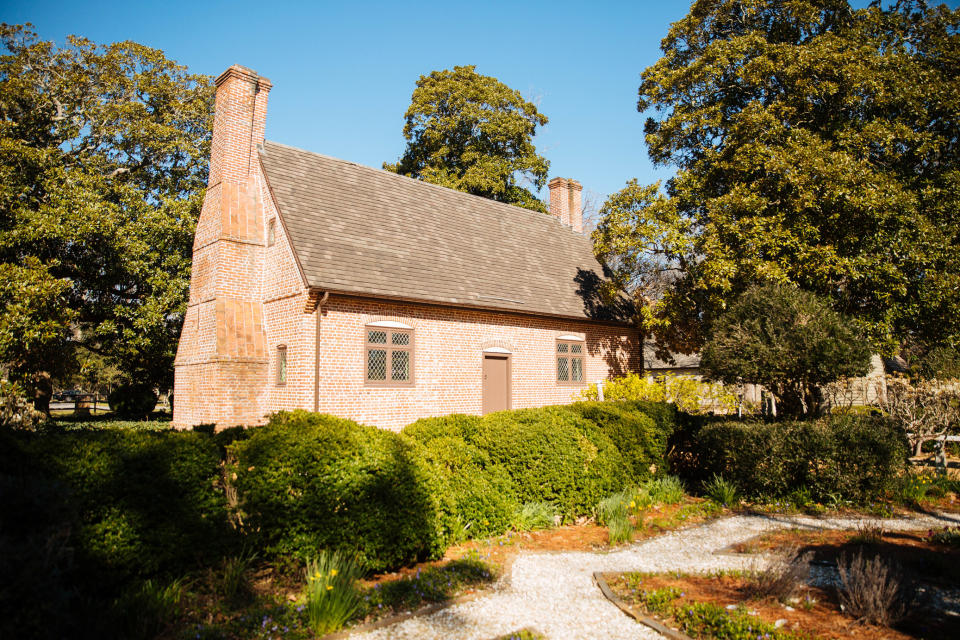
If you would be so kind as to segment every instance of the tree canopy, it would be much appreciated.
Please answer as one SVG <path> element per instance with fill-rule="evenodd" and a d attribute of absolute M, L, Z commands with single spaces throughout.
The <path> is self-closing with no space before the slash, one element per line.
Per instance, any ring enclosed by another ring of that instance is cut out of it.
<path fill-rule="evenodd" d="M 404 153 L 396 164 L 383 164 L 386 170 L 498 201 L 544 212 L 546 207 L 523 182 L 538 190 L 547 182 L 549 162 L 537 153 L 533 141 L 537 126 L 547 125 L 548 119 L 520 94 L 495 78 L 476 74 L 474 65 L 430 73 L 419 78 L 406 114 L 403 134 L 408 143 Z"/>
<path fill-rule="evenodd" d="M 702 344 L 713 321 L 738 294 L 757 282 L 790 283 L 827 297 L 835 309 L 854 318 L 877 346 L 891 352 L 903 341 L 957 344 L 960 333 L 960 11 L 911 0 L 854 10 L 844 0 L 698 0 L 662 41 L 663 58 L 643 72 L 637 109 L 656 113 L 645 123 L 649 155 L 656 164 L 678 169 L 663 191 L 631 185 L 613 197 L 595 235 L 598 255 L 626 269 L 621 280 L 646 280 L 652 265 L 665 264 L 677 270 L 670 288 L 651 305 L 655 328 L 674 348 L 688 353 Z M 652 262 L 644 257 L 645 244 L 665 238 Z M 641 223 L 624 222 L 623 210 L 632 211 Z M 657 229 L 639 234 L 645 220 L 655 222 Z"/>
<path fill-rule="evenodd" d="M 64 48 L 40 40 L 30 27 L 3 25 L 0 29 L 0 246 L 0 357 L 11 378 L 35 388 L 70 363 L 79 348 L 117 362 L 133 378 L 164 387 L 172 381 L 172 364 L 188 290 L 193 235 L 206 183 L 213 108 L 213 86 L 209 77 L 191 74 L 158 51 L 129 41 L 101 46 L 72 36 Z"/>
<path fill-rule="evenodd" d="M 786 414 L 814 414 L 822 401 L 820 387 L 843 378 L 863 376 L 869 371 L 871 352 L 869 344 L 851 326 L 850 321 L 831 309 L 825 300 L 789 285 L 768 285 L 749 288 L 716 321 L 702 351 L 701 369 L 708 378 L 730 384 L 747 383 L 762 385 L 774 394 Z"/>

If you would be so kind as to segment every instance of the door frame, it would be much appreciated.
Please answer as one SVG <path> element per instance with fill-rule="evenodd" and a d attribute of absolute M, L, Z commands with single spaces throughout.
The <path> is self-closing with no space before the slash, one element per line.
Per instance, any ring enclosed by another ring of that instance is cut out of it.
<path fill-rule="evenodd" d="M 506 410 L 512 410 L 512 353 L 496 351 L 481 351 L 481 415 L 486 415 L 484 412 L 484 397 L 483 399 L 484 382 L 483 378 L 485 361 L 488 357 L 492 359 L 506 360 L 506 369 L 507 395 Z"/>

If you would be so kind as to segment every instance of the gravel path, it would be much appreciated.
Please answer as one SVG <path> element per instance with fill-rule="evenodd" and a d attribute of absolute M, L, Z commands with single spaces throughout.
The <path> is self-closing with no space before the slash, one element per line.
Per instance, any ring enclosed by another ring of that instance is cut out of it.
<path fill-rule="evenodd" d="M 624 547 L 614 552 L 521 553 L 514 561 L 510 583 L 484 597 L 452 606 L 430 615 L 416 617 L 370 632 L 352 634 L 350 639 L 440 639 L 487 640 L 523 628 L 535 629 L 551 640 L 602 638 L 660 638 L 659 634 L 629 618 L 603 597 L 592 578 L 592 572 L 635 571 L 706 571 L 723 568 L 746 568 L 748 560 L 741 557 L 713 553 L 730 545 L 753 537 L 764 531 L 782 527 L 851 528 L 862 520 L 854 519 L 745 515 L 723 518 L 708 524 L 666 534 Z M 925 528 L 960 525 L 960 515 L 941 515 L 882 520 L 886 530 Z"/>

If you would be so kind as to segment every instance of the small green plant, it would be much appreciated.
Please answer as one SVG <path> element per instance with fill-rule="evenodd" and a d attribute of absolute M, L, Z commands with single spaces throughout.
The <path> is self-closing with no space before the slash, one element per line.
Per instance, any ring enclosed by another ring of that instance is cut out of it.
<path fill-rule="evenodd" d="M 252 589 L 248 578 L 248 574 L 257 558 L 257 554 L 246 551 L 237 556 L 226 558 L 222 562 L 219 580 L 220 593 L 226 601 L 232 604 L 240 604 L 250 598 Z"/>
<path fill-rule="evenodd" d="M 511 522 L 511 527 L 517 531 L 526 531 L 551 528 L 556 525 L 557 509 L 553 504 L 546 502 L 526 502 L 516 512 Z"/>
<path fill-rule="evenodd" d="M 930 540 L 933 542 L 946 545 L 956 546 L 960 546 L 960 527 L 947 527 L 937 531 L 930 531 L 929 536 Z"/>
<path fill-rule="evenodd" d="M 616 517 L 608 521 L 608 541 L 610 545 L 631 541 L 633 530 L 633 525 L 627 516 Z"/>
<path fill-rule="evenodd" d="M 307 561 L 306 570 L 307 583 L 306 590 L 306 607 L 308 622 L 316 634 L 323 635 L 338 630 L 357 613 L 361 605 L 361 597 L 356 585 L 363 572 L 361 567 L 355 556 L 347 555 L 339 551 L 332 552 L 324 550 L 316 559 Z"/>
<path fill-rule="evenodd" d="M 727 507 L 735 505 L 737 500 L 737 492 L 736 487 L 732 482 L 725 480 L 720 474 L 714 474 L 711 480 L 705 485 L 704 490 L 705 495 L 711 500 L 717 504 Z"/>
<path fill-rule="evenodd" d="M 119 625 L 124 637 L 135 638 L 152 639 L 164 632 L 180 614 L 180 602 L 184 593 L 184 586 L 181 580 L 176 580 L 164 586 L 152 580 L 146 580 L 136 589 L 129 590 L 115 602 L 114 607 L 117 613 Z"/>
<path fill-rule="evenodd" d="M 451 599 L 463 588 L 488 583 L 496 579 L 496 574 L 490 565 L 481 559 L 479 552 L 473 550 L 459 559 L 451 561 L 443 565 L 430 567 L 400 579 L 381 583 L 365 590 L 363 597 L 366 613 L 381 614 L 400 609 L 407 610 L 415 609 L 425 602 L 441 602 Z"/>
<path fill-rule="evenodd" d="M 936 486 L 937 480 L 935 476 L 930 473 L 923 472 L 918 474 L 908 473 L 902 477 L 899 492 L 899 497 L 901 502 L 908 505 L 917 505 L 926 500 L 933 487 Z"/>
<path fill-rule="evenodd" d="M 677 476 L 667 476 L 653 480 L 648 483 L 648 488 L 651 499 L 654 503 L 667 504 L 677 504 L 683 501 L 686 496 L 685 490 L 682 481 Z"/>
<path fill-rule="evenodd" d="M 608 527 L 608 540 L 611 545 L 628 541 L 632 538 L 633 525 L 630 519 L 631 511 L 637 511 L 637 505 L 634 490 L 629 489 L 611 495 L 600 502 L 596 509 L 597 519 L 600 524 Z"/>
<path fill-rule="evenodd" d="M 813 495 L 809 488 L 805 485 L 801 485 L 795 489 L 789 494 L 788 499 L 796 509 L 802 510 L 811 507 L 814 503 Z"/>
<path fill-rule="evenodd" d="M 545 640 L 545 636 L 537 632 L 530 629 L 522 629 L 498 637 L 493 640 Z"/>

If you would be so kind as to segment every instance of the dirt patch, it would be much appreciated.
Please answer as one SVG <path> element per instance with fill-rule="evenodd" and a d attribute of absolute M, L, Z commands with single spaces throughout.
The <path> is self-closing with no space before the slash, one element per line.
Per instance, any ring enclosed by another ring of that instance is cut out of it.
<path fill-rule="evenodd" d="M 904 573 L 919 582 L 941 587 L 960 588 L 960 546 L 940 544 L 931 540 L 933 531 L 883 531 L 874 542 L 863 539 L 876 533 L 865 530 L 819 530 L 815 531 L 792 529 L 772 531 L 734 546 L 730 550 L 741 553 L 759 553 L 796 545 L 803 551 L 812 551 L 814 563 L 834 566 L 841 555 L 851 556 L 861 553 L 867 556 L 878 556 L 900 567 Z"/>

